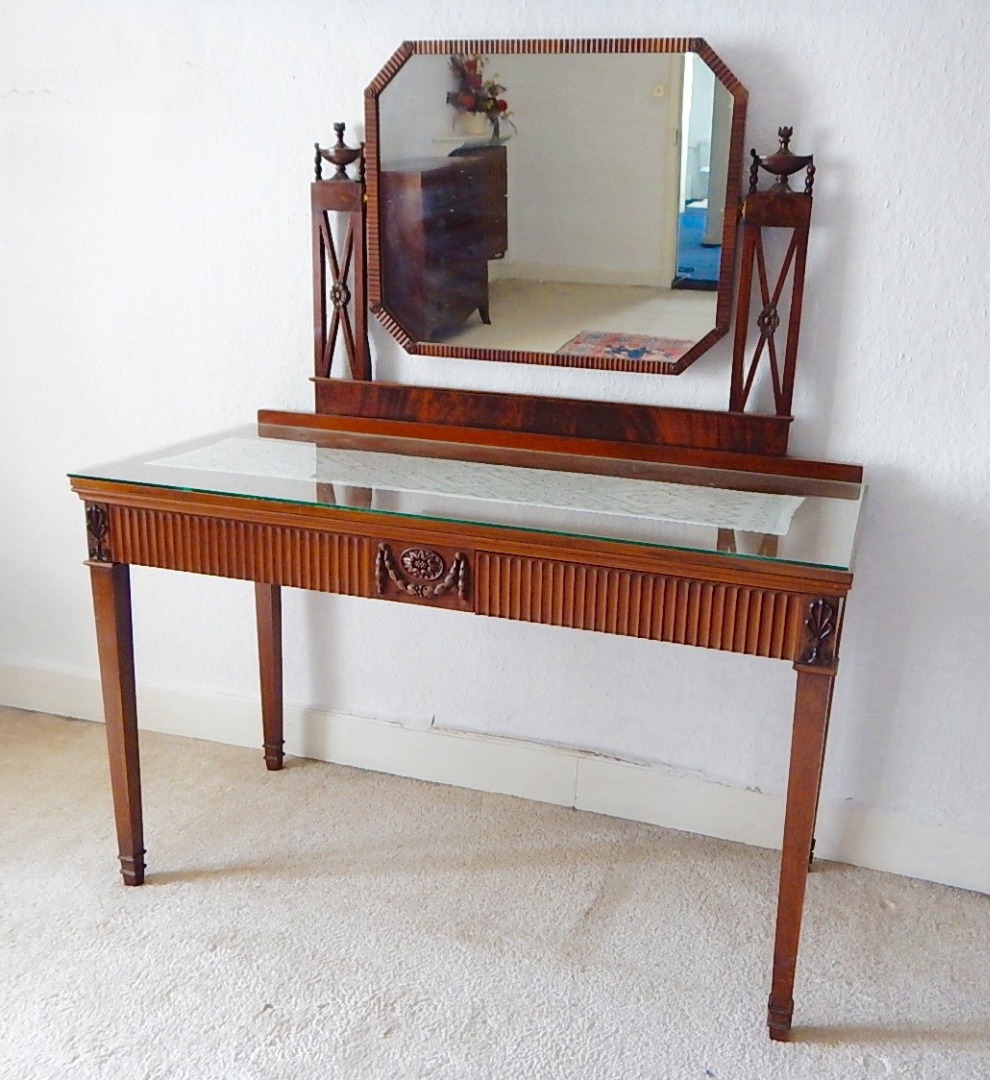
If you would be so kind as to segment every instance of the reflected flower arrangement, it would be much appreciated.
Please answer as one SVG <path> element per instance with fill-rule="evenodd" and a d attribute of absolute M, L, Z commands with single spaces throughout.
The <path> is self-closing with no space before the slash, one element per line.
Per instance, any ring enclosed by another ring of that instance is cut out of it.
<path fill-rule="evenodd" d="M 451 56 L 451 68 L 457 85 L 446 94 L 446 103 L 459 112 L 484 115 L 492 126 L 494 134 L 498 136 L 500 123 L 507 120 L 514 131 L 515 127 L 509 119 L 510 113 L 508 104 L 503 95 L 507 89 L 494 78 L 486 78 L 484 73 L 485 57 L 479 54 L 469 56 L 457 55 Z"/>

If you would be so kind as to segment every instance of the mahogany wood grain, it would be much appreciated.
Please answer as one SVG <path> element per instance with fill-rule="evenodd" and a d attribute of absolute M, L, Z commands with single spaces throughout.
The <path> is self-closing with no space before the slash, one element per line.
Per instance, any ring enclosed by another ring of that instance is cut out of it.
<path fill-rule="evenodd" d="M 281 591 L 279 586 L 257 581 L 255 587 L 264 754 L 268 771 L 279 771 L 283 765 L 283 680 Z"/>
<path fill-rule="evenodd" d="M 745 197 L 742 204 L 741 221 L 743 225 L 776 228 L 808 228 L 810 224 L 813 199 L 800 192 L 793 192 L 782 194 L 769 191 L 751 193 Z"/>
<path fill-rule="evenodd" d="M 357 596 L 373 596 L 373 559 L 368 554 L 370 540 L 380 536 L 383 514 L 357 510 L 295 504 L 74 478 L 72 488 L 83 497 L 107 503 L 114 535 L 115 557 L 123 561 Z M 590 565 L 811 595 L 845 595 L 852 583 L 852 573 L 798 564 L 579 537 L 533 530 L 403 517 L 391 533 L 398 542 L 484 550 L 532 558 L 546 557 Z"/>
<path fill-rule="evenodd" d="M 771 990 L 768 1006 L 768 1023 L 770 1038 L 776 1041 L 789 1041 L 794 1007 L 793 992 L 807 877 L 810 862 L 816 811 L 823 765 L 834 674 L 834 667 L 819 671 L 800 666 L 798 672 L 781 862 Z"/>
<path fill-rule="evenodd" d="M 508 211 L 507 206 L 508 172 L 507 156 L 505 145 L 480 149 L 485 168 L 486 174 L 482 189 L 485 198 L 486 248 L 487 257 L 491 260 L 504 258 L 508 248 Z"/>
<path fill-rule="evenodd" d="M 399 452 L 426 453 L 414 447 L 417 442 L 430 441 L 456 443 L 458 456 L 472 454 L 472 447 L 484 448 L 473 459 L 554 469 L 557 458 L 562 469 L 575 467 L 563 459 L 581 457 L 581 467 L 596 472 L 595 457 L 605 462 L 653 462 L 676 467 L 687 466 L 714 471 L 730 471 L 761 476 L 793 477 L 835 484 L 860 484 L 864 478 L 862 466 L 787 457 L 639 443 L 625 443 L 575 436 L 563 436 L 526 432 L 508 432 L 433 422 L 427 423 L 348 415 L 303 413 L 264 409 L 256 414 L 263 435 L 266 428 L 276 429 L 279 437 L 291 437 L 285 429 L 295 429 L 303 439 L 319 442 L 318 432 L 374 436 L 390 442 Z M 808 493 L 843 496 L 838 490 L 817 489 Z"/>
<path fill-rule="evenodd" d="M 814 863 L 815 839 L 824 767 L 824 752 L 823 754 L 816 787 L 815 804 L 812 819 L 812 839 L 809 854 L 809 871 L 813 868 Z M 828 701 L 826 706 L 824 738 L 827 743 L 835 681 L 833 677 L 830 688 Z"/>
<path fill-rule="evenodd" d="M 114 811 L 122 879 L 126 885 L 142 885 L 145 873 L 140 770 L 129 576 L 129 567 L 125 563 L 91 560 L 87 563 L 90 569 Z"/>
<path fill-rule="evenodd" d="M 335 179 L 311 183 L 311 237 L 312 249 L 315 371 L 316 376 L 330 376 L 339 335 L 343 337 L 350 377 L 358 380 L 371 379 L 371 361 L 368 331 L 365 200 L 363 180 Z M 329 217 L 329 213 L 343 213 L 346 221 L 343 239 L 336 239 Z"/>
<path fill-rule="evenodd" d="M 492 198 L 486 187 L 492 177 L 486 154 L 420 159 L 395 163 L 379 173 L 382 262 L 383 303 L 403 328 L 405 341 L 428 341 L 436 334 L 460 326 L 476 310 L 484 322 L 489 322 L 488 249 L 492 225 L 487 216 Z"/>
<path fill-rule="evenodd" d="M 317 413 L 355 416 L 503 431 L 595 439 L 603 441 L 770 455 L 785 455 L 790 417 L 761 415 L 523 395 L 329 379 L 316 379 Z"/>
<path fill-rule="evenodd" d="M 786 188 L 756 191 L 758 158 L 753 150 L 754 166 L 751 175 L 751 189 L 742 204 L 742 249 L 729 401 L 730 411 L 744 411 L 761 367 L 768 367 L 776 415 L 785 416 L 791 413 L 803 303 L 806 263 L 812 207 L 812 168 L 804 193 Z M 764 230 L 790 229 L 789 241 L 774 278 L 769 270 L 764 237 Z M 754 286 L 759 290 L 756 340 L 751 356 L 746 357 L 753 328 L 749 322 Z M 783 309 L 787 311 L 787 327 L 782 358 L 778 354 L 776 337 Z"/>
<path fill-rule="evenodd" d="M 328 305 L 327 244 L 326 239 L 329 225 L 324 208 L 317 204 L 316 187 L 311 185 L 311 238 L 313 277 L 313 329 L 314 371 L 317 376 L 330 376 L 332 367 L 332 357 L 327 358 L 332 349 L 328 348 L 329 332 Z"/>
<path fill-rule="evenodd" d="M 313 209 L 318 211 L 351 212 L 360 210 L 363 200 L 363 189 L 360 181 L 322 180 L 311 183 L 311 204 Z"/>
<path fill-rule="evenodd" d="M 541 624 L 574 628 L 778 659 L 794 657 L 807 601 L 804 595 L 690 578 L 642 573 L 550 559 L 531 559 L 479 551 L 474 562 L 475 610 L 478 614 Z"/>

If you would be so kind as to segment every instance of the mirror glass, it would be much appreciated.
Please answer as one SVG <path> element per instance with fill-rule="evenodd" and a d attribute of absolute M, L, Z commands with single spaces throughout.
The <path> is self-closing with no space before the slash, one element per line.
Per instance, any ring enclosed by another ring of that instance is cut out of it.
<path fill-rule="evenodd" d="M 410 43 L 402 47 L 368 91 L 369 299 L 385 325 L 411 352 L 571 366 L 677 374 L 727 331 L 730 308 L 746 92 L 705 44 L 695 38 L 633 43 L 629 52 L 527 51 L 572 43 L 489 43 L 486 53 L 468 43 Z"/>

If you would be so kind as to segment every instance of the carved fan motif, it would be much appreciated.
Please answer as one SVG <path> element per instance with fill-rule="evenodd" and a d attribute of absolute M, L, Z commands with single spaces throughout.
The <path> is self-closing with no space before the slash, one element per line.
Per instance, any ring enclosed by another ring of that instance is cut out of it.
<path fill-rule="evenodd" d="M 105 562 L 111 561 L 109 549 L 109 514 L 108 507 L 103 504 L 86 504 L 86 516 L 88 547 L 89 558 L 94 561 Z"/>
<path fill-rule="evenodd" d="M 834 637 L 837 625 L 837 609 L 834 603 L 820 597 L 810 604 L 805 624 L 809 635 L 810 645 L 801 656 L 801 664 L 828 667 L 833 663 L 834 653 Z"/>

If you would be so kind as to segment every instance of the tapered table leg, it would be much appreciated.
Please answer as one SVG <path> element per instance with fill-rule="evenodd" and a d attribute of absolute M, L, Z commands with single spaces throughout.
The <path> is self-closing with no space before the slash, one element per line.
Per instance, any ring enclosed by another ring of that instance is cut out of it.
<path fill-rule="evenodd" d="M 106 728 L 111 784 L 122 878 L 126 885 L 137 886 L 143 884 L 145 872 L 141 791 L 129 576 L 129 568 L 126 564 L 90 561 L 90 567 Z"/>
<path fill-rule="evenodd" d="M 814 867 L 815 841 L 823 769 L 824 763 L 824 753 L 823 755 L 817 785 L 814 814 L 812 822 L 812 839 L 809 854 L 809 870 Z M 825 738 L 827 744 L 829 721 L 831 709 L 832 697 L 834 693 L 834 676 L 829 691 L 829 699 L 826 707 Z"/>
<path fill-rule="evenodd" d="M 261 583 L 255 583 L 263 732 L 263 743 L 267 770 L 274 771 L 281 769 L 283 764 L 283 693 L 281 603 L 280 586 Z"/>
<path fill-rule="evenodd" d="M 781 861 L 771 994 L 769 999 L 768 1020 L 770 1038 L 779 1041 L 789 1041 L 793 1006 L 793 990 L 805 893 L 824 757 L 834 674 L 834 668 L 817 669 L 798 666 L 797 686 Z"/>

